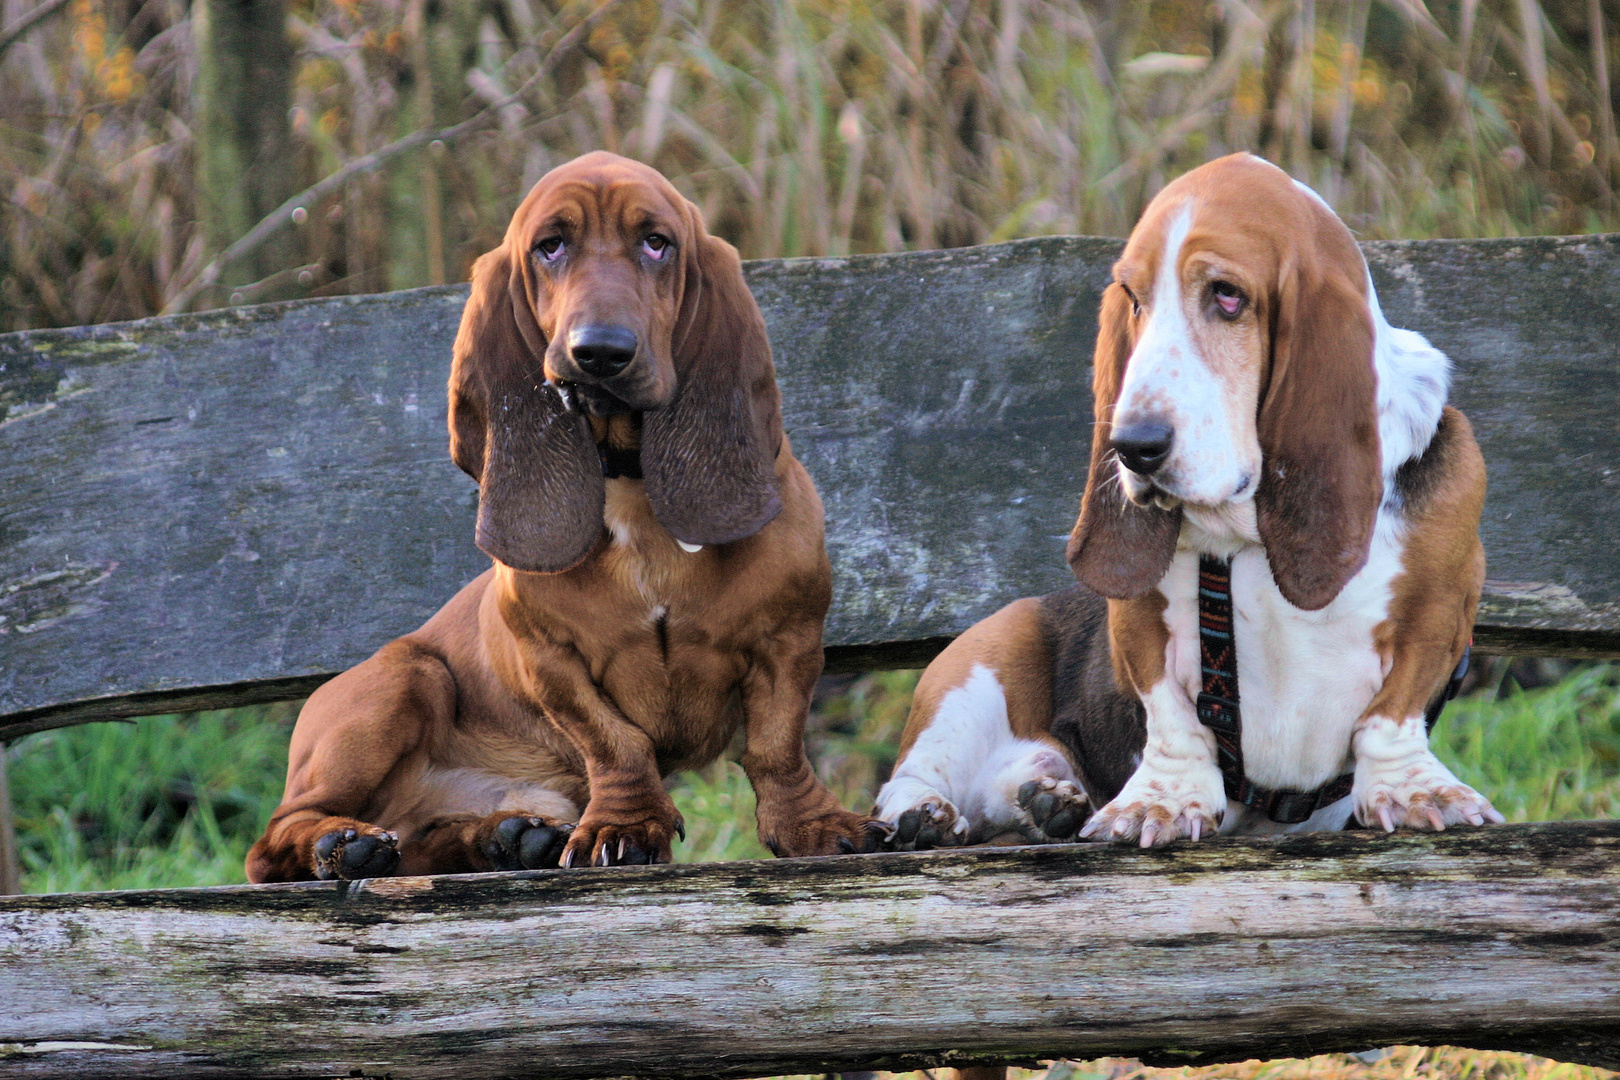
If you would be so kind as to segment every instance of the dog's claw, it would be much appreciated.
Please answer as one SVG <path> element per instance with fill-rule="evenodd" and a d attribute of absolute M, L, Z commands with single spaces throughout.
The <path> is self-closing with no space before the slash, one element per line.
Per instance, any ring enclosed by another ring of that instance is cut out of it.
<path fill-rule="evenodd" d="M 1201 817 L 1194 815 L 1188 824 L 1188 836 L 1191 841 L 1196 842 L 1201 839 L 1202 833 L 1203 822 Z"/>
<path fill-rule="evenodd" d="M 1395 830 L 1395 825 L 1392 818 L 1390 810 L 1387 804 L 1381 804 L 1378 808 L 1378 817 L 1386 833 L 1393 833 Z"/>

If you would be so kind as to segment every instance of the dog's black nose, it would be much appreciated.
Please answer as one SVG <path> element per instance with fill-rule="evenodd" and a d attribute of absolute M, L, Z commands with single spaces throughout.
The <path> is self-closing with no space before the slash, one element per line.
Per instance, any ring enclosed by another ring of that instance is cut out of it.
<path fill-rule="evenodd" d="M 1150 476 L 1162 466 L 1169 457 L 1174 435 L 1173 427 L 1161 421 L 1149 420 L 1114 428 L 1111 438 L 1111 446 L 1128 469 L 1142 476 Z"/>
<path fill-rule="evenodd" d="M 618 374 L 628 366 L 635 354 L 638 342 L 636 333 L 626 328 L 612 325 L 589 325 L 573 329 L 568 335 L 568 345 L 570 354 L 575 363 L 587 374 L 597 378 L 607 378 Z"/>

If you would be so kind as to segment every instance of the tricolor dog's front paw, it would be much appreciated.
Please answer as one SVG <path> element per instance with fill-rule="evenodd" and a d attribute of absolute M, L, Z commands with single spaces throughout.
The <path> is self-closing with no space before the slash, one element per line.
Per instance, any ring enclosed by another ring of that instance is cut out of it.
<path fill-rule="evenodd" d="M 1357 819 L 1364 825 L 1392 832 L 1398 827 L 1429 831 L 1443 831 L 1447 825 L 1501 823 L 1506 820 L 1484 796 L 1459 780 L 1433 754 L 1426 754 L 1427 760 L 1419 759 L 1394 769 L 1375 766 L 1357 769 L 1352 797 Z"/>
<path fill-rule="evenodd" d="M 1226 809 L 1226 799 L 1219 772 L 1212 767 L 1174 774 L 1152 769 L 1146 764 L 1140 767 L 1116 798 L 1095 812 L 1080 834 L 1081 838 L 1125 842 L 1136 841 L 1144 848 L 1165 844 L 1184 837 L 1195 841 L 1217 831 Z"/>

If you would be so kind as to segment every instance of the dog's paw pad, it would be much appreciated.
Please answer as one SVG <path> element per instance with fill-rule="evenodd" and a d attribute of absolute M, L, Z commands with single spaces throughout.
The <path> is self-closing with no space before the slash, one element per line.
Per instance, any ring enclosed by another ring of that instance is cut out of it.
<path fill-rule="evenodd" d="M 514 815 L 500 820 L 481 846 L 484 855 L 497 870 L 557 869 L 564 848 L 573 828 L 571 824 L 540 816 Z"/>
<path fill-rule="evenodd" d="M 325 833 L 315 841 L 314 858 L 317 877 L 323 880 L 354 880 L 392 875 L 400 861 L 397 834 L 382 830 L 361 830 L 349 827 Z"/>
<path fill-rule="evenodd" d="M 941 797 L 930 797 L 922 800 L 898 816 L 893 833 L 888 842 L 890 847 L 897 850 L 926 850 L 940 847 L 959 846 L 965 842 L 970 824 L 951 802 Z"/>
<path fill-rule="evenodd" d="M 1055 841 L 1071 840 L 1090 817 L 1089 800 L 1085 791 L 1072 781 L 1047 777 L 1028 781 L 1019 787 L 1017 794 L 1018 805 L 1028 815 L 1033 826 L 1043 838 Z"/>

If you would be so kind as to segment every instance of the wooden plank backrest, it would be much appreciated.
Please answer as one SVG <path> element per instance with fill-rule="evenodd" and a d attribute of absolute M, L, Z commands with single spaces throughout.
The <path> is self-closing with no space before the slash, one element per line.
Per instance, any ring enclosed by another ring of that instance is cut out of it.
<path fill-rule="evenodd" d="M 0 336 L 0 738 L 88 720 L 297 696 L 419 623 L 488 563 L 471 542 L 476 490 L 446 456 L 444 387 L 464 286 L 293 303 L 123 324 Z M 1098 296 L 1121 244 L 1111 239 L 1049 238 L 939 253 L 754 262 L 746 269 L 771 331 L 790 435 L 825 499 L 836 596 L 827 636 L 830 665 L 847 669 L 921 664 L 953 635 L 1012 598 L 1053 589 L 1070 580 L 1061 555 L 1081 488 L 1090 436 L 1089 370 Z M 1389 320 L 1425 332 L 1457 365 L 1452 399 L 1472 417 L 1491 471 L 1484 534 L 1492 577 L 1475 636 L 1481 650 L 1620 657 L 1620 565 L 1610 545 L 1620 495 L 1620 237 L 1365 244 Z"/>

